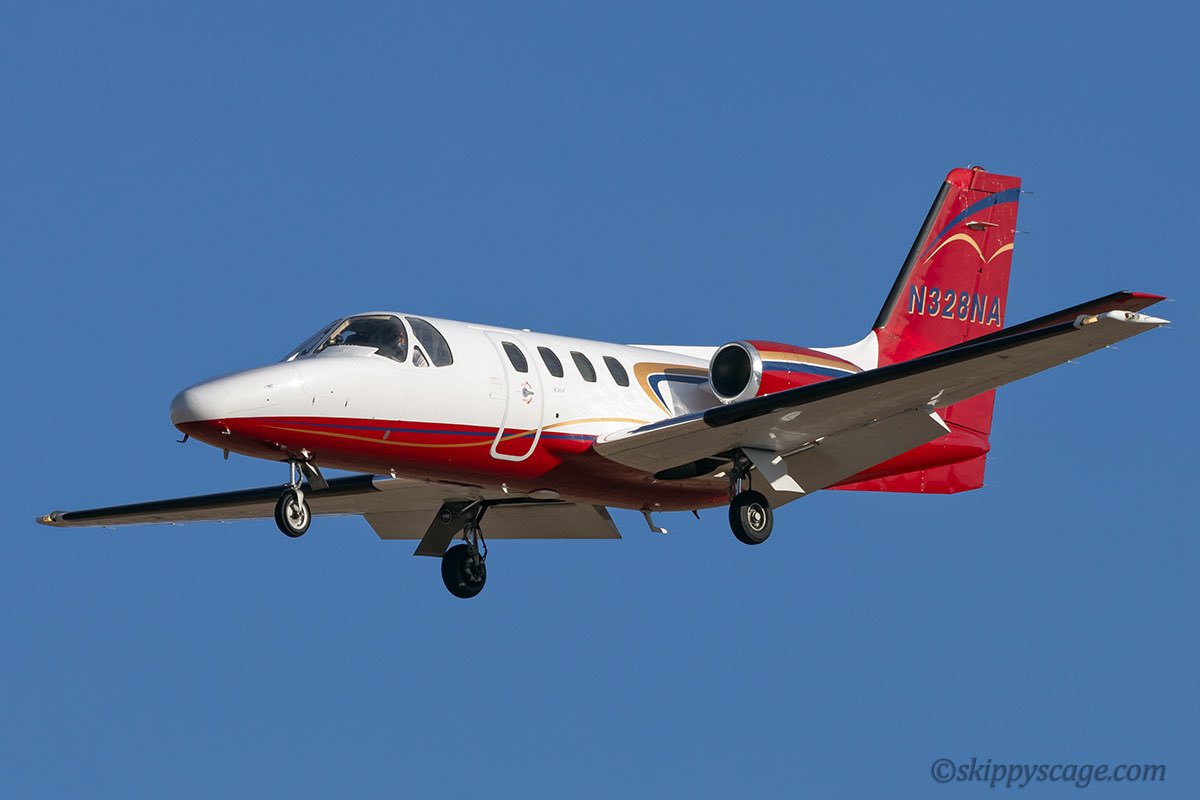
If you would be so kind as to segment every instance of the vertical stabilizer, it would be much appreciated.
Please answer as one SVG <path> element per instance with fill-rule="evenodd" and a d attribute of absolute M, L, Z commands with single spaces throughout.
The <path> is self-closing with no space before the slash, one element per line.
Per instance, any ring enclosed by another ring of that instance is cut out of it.
<path fill-rule="evenodd" d="M 1021 179 L 989 173 L 977 168 L 952 170 L 944 181 L 874 325 L 878 338 L 881 364 L 894 363 L 923 355 L 1002 329 L 1005 314 Z"/>
<path fill-rule="evenodd" d="M 905 361 L 999 331 L 1004 325 L 1020 192 L 1020 178 L 990 173 L 980 168 L 952 169 L 940 188 L 873 327 L 877 343 L 879 366 Z M 947 493 L 981 487 L 986 459 L 979 454 L 968 461 L 850 482 L 838 487 L 856 490 Z M 987 451 L 996 393 L 991 391 L 950 406 L 939 413 L 953 432 L 928 446 L 932 452 L 949 447 L 950 439 L 973 442 L 977 453 Z"/>

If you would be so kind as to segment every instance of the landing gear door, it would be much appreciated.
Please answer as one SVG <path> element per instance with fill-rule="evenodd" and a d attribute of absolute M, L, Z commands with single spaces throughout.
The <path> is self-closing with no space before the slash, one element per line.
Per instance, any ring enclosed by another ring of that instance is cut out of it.
<path fill-rule="evenodd" d="M 504 397 L 503 410 L 496 437 L 490 451 L 493 458 L 509 461 L 522 461 L 532 455 L 540 439 L 544 404 L 540 373 L 531 353 L 517 337 L 507 333 L 488 331 L 487 335 L 495 347 L 504 373 Z"/>

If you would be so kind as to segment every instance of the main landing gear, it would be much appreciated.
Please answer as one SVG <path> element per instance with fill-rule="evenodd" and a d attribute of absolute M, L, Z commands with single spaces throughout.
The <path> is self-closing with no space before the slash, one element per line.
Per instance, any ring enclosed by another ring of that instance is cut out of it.
<path fill-rule="evenodd" d="M 744 544 L 757 545 L 765 542 L 772 532 L 773 524 L 773 512 L 766 497 L 759 492 L 749 489 L 743 489 L 743 480 L 748 485 L 750 463 L 744 454 L 739 452 L 730 473 L 730 482 L 729 493 L 730 497 L 729 516 L 730 526 L 735 537 Z"/>
<path fill-rule="evenodd" d="M 312 515 L 301 486 L 300 476 L 306 471 L 305 467 L 318 475 L 315 466 L 307 465 L 301 466 L 301 462 L 290 461 L 290 482 L 285 487 L 275 507 L 274 517 L 279 530 L 290 538 L 297 538 L 305 534 L 310 527 Z"/>
<path fill-rule="evenodd" d="M 480 523 L 485 507 L 479 504 L 468 511 L 470 515 L 462 532 L 463 543 L 455 545 L 446 550 L 442 557 L 441 570 L 443 580 L 446 587 L 454 596 L 464 599 L 473 598 L 481 592 L 485 584 L 487 572 L 486 568 L 487 546 L 480 528 Z"/>

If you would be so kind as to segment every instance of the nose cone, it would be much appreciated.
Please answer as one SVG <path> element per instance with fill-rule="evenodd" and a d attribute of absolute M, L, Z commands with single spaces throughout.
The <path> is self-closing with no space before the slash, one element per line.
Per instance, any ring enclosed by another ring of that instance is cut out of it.
<path fill-rule="evenodd" d="M 214 381 L 187 388 L 179 393 L 171 403 L 170 412 L 171 422 L 176 426 L 186 423 L 221 419 L 228 413 L 229 405 L 228 392 L 222 381 Z"/>

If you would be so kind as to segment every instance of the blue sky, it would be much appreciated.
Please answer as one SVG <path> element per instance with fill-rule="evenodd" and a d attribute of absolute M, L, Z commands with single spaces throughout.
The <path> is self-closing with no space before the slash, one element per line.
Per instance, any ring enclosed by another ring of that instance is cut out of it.
<path fill-rule="evenodd" d="M 933 759 L 1168 764 L 1165 785 L 1092 785 L 1096 797 L 1194 797 L 1197 765 L 1197 553 L 1193 506 L 1195 370 L 1195 9 L 1183 4 L 826 5 L 768 4 L 101 4 L 31 4 L 7 10 L 0 38 L 0 247 L 7 321 L 5 520 L 0 546 L 0 790 L 7 796 L 482 796 L 495 797 L 964 796 L 980 788 L 931 782 Z M 45 530 L 31 520 L 50 510 L 279 483 L 282 467 L 175 444 L 166 405 L 183 385 L 275 359 L 335 315 L 382 307 L 595 338 L 709 344 L 750 337 L 825 346 L 857 340 L 874 318 L 943 174 L 968 162 L 1025 178 L 1008 319 L 1013 322 L 1126 287 L 1176 297 L 1160 311 L 1178 324 L 1000 391 L 987 488 L 948 499 L 828 492 L 780 511 L 770 543 L 749 549 L 732 540 L 722 511 L 665 517 L 670 536 L 652 536 L 636 514 L 618 513 L 624 542 L 504 543 L 493 548 L 488 589 L 471 603 L 447 595 L 432 560 L 410 558 L 410 544 L 379 542 L 361 519 L 320 519 L 305 539 L 286 541 L 269 522 L 119 530 Z"/>

